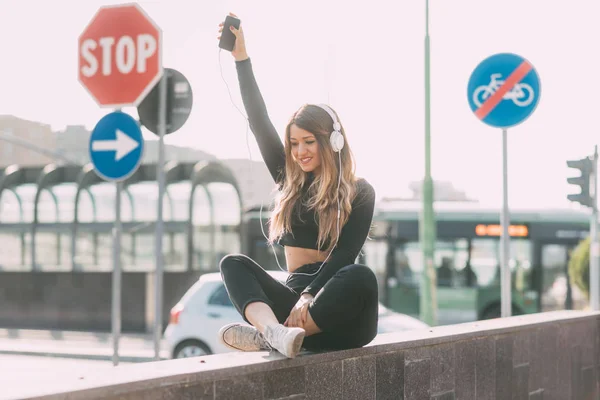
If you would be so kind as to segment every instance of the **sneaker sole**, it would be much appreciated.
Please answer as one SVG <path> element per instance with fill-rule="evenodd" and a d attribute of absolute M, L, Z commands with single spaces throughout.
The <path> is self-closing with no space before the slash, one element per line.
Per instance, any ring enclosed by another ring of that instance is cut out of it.
<path fill-rule="evenodd" d="M 303 331 L 298 334 L 297 334 L 292 343 L 290 355 L 289 354 L 288 358 L 295 358 L 298 354 L 300 352 L 303 341 L 305 336 L 305 332 Z"/>

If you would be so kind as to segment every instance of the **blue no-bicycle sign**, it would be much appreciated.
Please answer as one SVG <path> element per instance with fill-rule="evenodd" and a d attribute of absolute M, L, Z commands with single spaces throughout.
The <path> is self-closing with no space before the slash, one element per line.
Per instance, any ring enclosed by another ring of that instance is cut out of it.
<path fill-rule="evenodd" d="M 526 120 L 534 111 L 539 101 L 540 95 L 540 81 L 537 73 L 530 62 L 518 55 L 510 53 L 499 53 L 491 56 L 482 61 L 474 70 L 469 80 L 467 92 L 469 105 L 477 117 L 485 123 L 491 126 L 501 128 L 508 128 L 519 124 Z"/>

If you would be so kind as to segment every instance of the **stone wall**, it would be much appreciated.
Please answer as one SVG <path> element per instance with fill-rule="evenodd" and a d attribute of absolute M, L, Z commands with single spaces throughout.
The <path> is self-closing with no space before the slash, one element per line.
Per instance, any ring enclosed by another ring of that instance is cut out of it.
<path fill-rule="evenodd" d="M 371 399 L 440 400 L 463 399 L 492 400 L 561 400 L 598 399 L 600 391 L 600 313 L 569 311 L 561 311 L 438 327 L 404 333 L 379 335 L 372 343 L 362 349 L 314 354 L 304 354 L 294 359 L 285 359 L 275 352 L 233 353 L 193 358 L 119 366 L 100 376 L 85 372 L 77 376 L 57 376 L 56 387 L 39 389 L 29 388 L 29 392 L 19 394 L 19 398 L 36 395 L 46 399 L 215 399 L 320 399 L 367 400 Z"/>
<path fill-rule="evenodd" d="M 0 327 L 21 329 L 66 330 L 104 332 L 111 332 L 112 288 L 112 272 L 68 272 L 0 272 Z M 152 330 L 146 318 L 148 312 L 153 312 L 153 306 L 149 311 L 146 300 L 154 298 L 154 290 L 148 287 L 148 272 L 122 272 L 122 333 L 138 333 Z M 163 274 L 163 330 L 168 323 L 170 310 L 182 296 L 198 279 L 201 273 L 196 271 L 182 272 L 169 272 Z"/>

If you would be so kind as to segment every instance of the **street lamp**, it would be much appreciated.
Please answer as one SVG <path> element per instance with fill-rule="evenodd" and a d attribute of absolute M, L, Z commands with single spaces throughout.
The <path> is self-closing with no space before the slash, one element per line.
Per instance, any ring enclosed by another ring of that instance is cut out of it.
<path fill-rule="evenodd" d="M 437 308 L 436 285 L 436 274 L 434 263 L 435 226 L 433 204 L 434 193 L 433 182 L 431 175 L 431 167 L 430 112 L 430 48 L 429 25 L 429 0 L 425 0 L 425 14 L 426 18 L 425 37 L 425 175 L 423 181 L 422 199 L 423 203 L 421 217 L 419 221 L 419 229 L 423 263 L 423 271 L 421 275 L 420 306 L 420 316 L 421 320 L 430 325 L 436 325 L 436 312 Z"/>

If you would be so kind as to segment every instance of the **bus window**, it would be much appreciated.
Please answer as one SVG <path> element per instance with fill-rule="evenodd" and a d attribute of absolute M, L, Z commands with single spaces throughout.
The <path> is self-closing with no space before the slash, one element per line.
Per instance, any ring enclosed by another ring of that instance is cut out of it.
<path fill-rule="evenodd" d="M 388 254 L 388 246 L 387 242 L 379 239 L 367 240 L 361 252 L 363 256 L 359 256 L 357 262 L 360 264 L 364 264 L 373 270 L 376 276 L 377 282 L 380 289 L 379 292 L 379 300 L 385 303 L 385 296 L 388 284 L 385 280 L 393 277 L 386 277 L 386 271 L 388 267 L 386 262 Z"/>
<path fill-rule="evenodd" d="M 477 278 L 478 285 L 482 287 L 501 285 L 500 264 L 500 239 L 472 239 L 471 262 L 471 266 Z M 531 257 L 532 253 L 530 240 L 520 239 L 512 239 L 510 242 L 510 256 L 509 267 L 511 271 L 511 286 L 518 291 L 525 291 L 531 288 L 530 278 L 531 270 Z"/>
<path fill-rule="evenodd" d="M 500 284 L 499 269 L 499 239 L 472 239 L 471 258 L 471 267 L 477 279 L 478 286 L 482 287 L 491 285 Z"/>
<path fill-rule="evenodd" d="M 423 269 L 422 257 L 422 253 L 418 242 L 406 242 L 397 246 L 396 248 L 395 255 L 395 272 L 396 278 L 400 283 L 412 285 L 419 285 L 420 274 Z"/>
<path fill-rule="evenodd" d="M 575 245 L 573 244 L 544 244 L 541 249 L 542 279 L 541 306 L 541 312 L 566 309 L 584 309 L 587 305 L 587 300 L 584 294 L 580 291 L 578 287 L 570 282 L 567 275 L 568 262 L 570 258 L 570 253 Z"/>
<path fill-rule="evenodd" d="M 460 239 L 453 241 L 438 241 L 435 243 L 434 258 L 434 264 L 436 267 L 437 281 L 439 286 L 447 286 L 458 287 L 465 286 L 463 277 L 462 276 L 468 261 L 468 241 L 465 239 Z M 420 285 L 420 275 L 423 270 L 422 254 L 419 242 L 407 242 L 398 246 L 395 251 L 395 277 L 400 283 Z"/>
<path fill-rule="evenodd" d="M 568 257 L 567 249 L 566 245 L 556 244 L 547 244 L 542 246 L 541 257 L 542 271 L 542 289 L 541 298 L 542 312 L 556 310 L 564 309 L 566 301 L 567 291 L 566 268 Z"/>
<path fill-rule="evenodd" d="M 516 290 L 522 292 L 531 289 L 531 258 L 532 252 L 530 240 L 510 240 L 510 254 L 511 258 L 510 263 L 512 287 Z"/>
<path fill-rule="evenodd" d="M 388 247 L 387 242 L 380 240 L 367 240 L 361 252 L 364 256 L 364 260 L 356 261 L 360 263 L 363 263 L 372 269 L 378 277 L 385 275 L 386 263 L 386 255 Z"/>
<path fill-rule="evenodd" d="M 462 287 L 466 286 L 466 280 L 464 274 L 468 259 L 468 242 L 465 238 L 452 241 L 437 241 L 435 245 L 435 265 L 437 269 L 437 282 L 438 286 L 455 287 Z"/>

